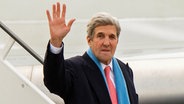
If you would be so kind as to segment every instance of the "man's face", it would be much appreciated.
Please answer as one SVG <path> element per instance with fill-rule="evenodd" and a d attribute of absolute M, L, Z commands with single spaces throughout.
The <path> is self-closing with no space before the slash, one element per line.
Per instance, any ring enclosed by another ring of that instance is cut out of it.
<path fill-rule="evenodd" d="M 114 55 L 118 42 L 117 31 L 115 27 L 116 26 L 111 25 L 107 25 L 105 26 L 100 26 L 96 27 L 94 31 L 94 36 L 90 39 L 88 36 L 87 39 L 88 43 L 93 53 L 97 58 L 99 61 L 105 64 L 109 64 L 111 60 Z"/>

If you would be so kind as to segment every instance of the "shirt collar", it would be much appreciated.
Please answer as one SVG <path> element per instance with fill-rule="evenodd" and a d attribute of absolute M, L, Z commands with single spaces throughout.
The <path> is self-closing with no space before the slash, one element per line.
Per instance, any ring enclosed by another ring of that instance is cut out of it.
<path fill-rule="evenodd" d="M 112 63 L 112 59 L 111 62 L 107 65 L 106 65 L 102 63 L 100 63 L 102 67 L 103 71 L 104 70 L 106 66 L 110 66 L 112 71 L 113 71 Z"/>

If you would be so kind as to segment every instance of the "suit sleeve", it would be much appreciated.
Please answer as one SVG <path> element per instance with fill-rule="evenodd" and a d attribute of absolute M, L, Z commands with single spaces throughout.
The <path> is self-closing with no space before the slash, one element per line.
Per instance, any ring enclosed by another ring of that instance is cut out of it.
<path fill-rule="evenodd" d="M 64 46 L 63 48 L 59 54 L 53 54 L 50 50 L 50 44 L 48 44 L 47 49 L 45 56 L 43 70 L 44 68 L 44 83 L 47 88 L 48 88 L 51 93 L 54 93 L 58 95 L 63 98 L 64 98 L 67 92 L 66 91 L 66 81 L 65 79 L 66 75 L 65 71 L 66 72 L 65 66 L 65 62 L 63 54 L 63 52 Z"/>

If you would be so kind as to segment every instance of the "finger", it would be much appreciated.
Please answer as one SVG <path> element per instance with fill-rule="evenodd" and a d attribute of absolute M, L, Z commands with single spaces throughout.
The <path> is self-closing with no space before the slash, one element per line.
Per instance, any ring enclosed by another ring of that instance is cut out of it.
<path fill-rule="evenodd" d="M 65 18 L 66 10 L 66 6 L 67 5 L 63 4 L 62 13 L 62 18 L 66 19 Z"/>
<path fill-rule="evenodd" d="M 57 17 L 60 17 L 60 4 L 61 3 L 57 2 Z"/>
<path fill-rule="evenodd" d="M 54 3 L 52 7 L 53 13 L 53 18 L 56 18 L 56 5 Z"/>
<path fill-rule="evenodd" d="M 46 10 L 47 17 L 49 22 L 52 21 L 49 10 Z"/>
<path fill-rule="evenodd" d="M 70 29 L 73 23 L 74 23 L 75 19 L 71 19 L 68 23 L 68 25 L 67 25 Z"/>

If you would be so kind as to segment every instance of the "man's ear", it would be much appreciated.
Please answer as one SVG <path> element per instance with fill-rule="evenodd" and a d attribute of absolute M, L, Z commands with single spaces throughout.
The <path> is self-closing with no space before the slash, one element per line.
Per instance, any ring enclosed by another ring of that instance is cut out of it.
<path fill-rule="evenodd" d="M 91 39 L 88 35 L 86 38 L 86 39 L 89 46 L 91 45 Z"/>

